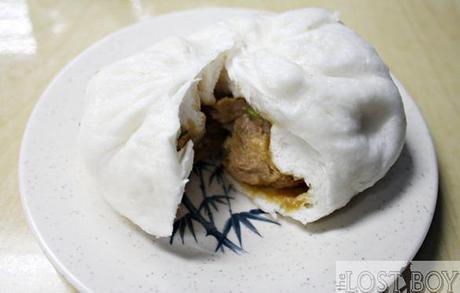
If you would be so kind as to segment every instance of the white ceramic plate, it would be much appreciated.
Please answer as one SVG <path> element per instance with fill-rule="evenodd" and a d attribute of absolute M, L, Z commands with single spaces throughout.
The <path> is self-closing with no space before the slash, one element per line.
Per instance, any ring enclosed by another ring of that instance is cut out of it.
<path fill-rule="evenodd" d="M 384 179 L 374 187 L 353 199 L 347 207 L 326 218 L 305 227 L 282 219 L 277 219 L 280 225 L 262 221 L 256 217 L 269 218 L 265 215 L 245 212 L 255 208 L 243 195 L 231 200 L 232 212 L 226 200 L 216 201 L 219 211 L 212 210 L 217 230 L 224 233 L 225 221 L 232 215 L 240 222 L 242 245 L 237 239 L 235 229 L 229 231 L 226 239 L 245 250 L 235 254 L 228 248 L 214 252 L 217 243 L 212 236 L 206 237 L 200 221 L 193 221 L 198 243 L 192 237 L 188 226 L 184 225 L 183 244 L 180 227 L 171 246 L 169 239 L 155 240 L 112 211 L 86 182 L 77 159 L 76 138 L 83 109 L 83 99 L 87 81 L 102 66 L 134 53 L 169 35 L 185 35 L 229 17 L 239 15 L 249 15 L 255 11 L 233 9 L 201 9 L 159 16 L 131 26 L 107 37 L 84 52 L 63 69 L 46 90 L 33 111 L 25 132 L 20 157 L 20 185 L 24 209 L 30 225 L 45 252 L 59 271 L 79 290 L 101 292 L 183 291 L 210 292 L 214 291 L 291 292 L 316 288 L 320 291 L 333 291 L 335 279 L 335 260 L 411 260 L 422 243 L 431 222 L 437 195 L 437 168 L 435 154 L 427 127 L 419 111 L 408 93 L 398 84 L 404 101 L 408 122 L 406 145 L 400 158 Z M 245 220 L 250 222 L 263 237 L 259 237 Z M 219 188 L 215 180 L 211 189 Z M 209 171 L 203 170 L 203 176 L 209 176 Z M 209 215 L 202 213 L 208 222 Z"/>

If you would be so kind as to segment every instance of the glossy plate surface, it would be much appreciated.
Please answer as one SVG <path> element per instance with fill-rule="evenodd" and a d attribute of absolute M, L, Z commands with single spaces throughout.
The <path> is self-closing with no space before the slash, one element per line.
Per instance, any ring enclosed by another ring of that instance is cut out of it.
<path fill-rule="evenodd" d="M 115 213 L 91 188 L 77 159 L 76 141 L 86 85 L 91 76 L 102 66 L 146 48 L 155 42 L 169 35 L 186 35 L 228 17 L 251 14 L 255 11 L 235 9 L 199 9 L 160 16 L 141 22 L 108 36 L 84 52 L 63 69 L 50 85 L 37 104 L 30 118 L 23 139 L 20 160 L 20 185 L 24 209 L 31 227 L 52 263 L 78 290 L 100 292 L 125 292 L 186 291 L 211 292 L 215 291 L 292 292 L 317 288 L 321 292 L 332 291 L 335 283 L 335 260 L 411 260 L 418 250 L 430 225 L 436 202 L 438 181 L 435 152 L 426 124 L 412 99 L 398 82 L 403 98 L 408 121 L 406 144 L 400 158 L 384 179 L 372 188 L 354 198 L 348 206 L 332 215 L 305 227 L 283 219 L 276 219 L 280 226 L 266 220 L 271 218 L 259 212 L 246 197 L 229 192 L 232 198 L 226 198 L 225 182 L 216 177 L 216 166 L 201 166 L 195 174 L 189 189 L 194 207 L 199 208 L 203 198 L 203 192 L 198 185 L 201 175 L 206 183 L 206 196 L 224 195 L 207 200 L 207 205 L 202 206 L 203 219 L 198 219 L 182 208 L 183 223 L 178 221 L 176 234 L 172 245 L 169 239 L 154 239 Z M 215 252 L 220 237 L 205 236 L 205 223 L 211 223 L 229 241 Z M 190 230 L 189 222 L 193 224 L 196 242 Z M 230 219 L 236 223 L 225 229 Z"/>

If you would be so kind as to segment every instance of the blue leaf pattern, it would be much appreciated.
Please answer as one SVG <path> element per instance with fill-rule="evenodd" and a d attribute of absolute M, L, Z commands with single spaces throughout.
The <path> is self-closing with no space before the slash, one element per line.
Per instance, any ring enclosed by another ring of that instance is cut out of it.
<path fill-rule="evenodd" d="M 243 242 L 241 230 L 241 226 L 245 227 L 250 231 L 261 237 L 263 237 L 251 221 L 257 221 L 280 225 L 278 222 L 266 217 L 266 213 L 260 209 L 255 209 L 245 212 L 234 213 L 232 210 L 231 201 L 234 198 L 228 195 L 233 189 L 232 185 L 226 182 L 223 167 L 221 164 L 216 165 L 212 163 L 204 161 L 200 161 L 194 165 L 193 173 L 197 175 L 199 179 L 199 186 L 202 198 L 201 203 L 196 207 L 192 202 L 187 194 L 183 194 L 182 205 L 187 210 L 186 214 L 175 220 L 171 237 L 169 242 L 172 245 L 178 230 L 182 244 L 184 244 L 185 233 L 187 229 L 192 235 L 195 241 L 198 242 L 193 222 L 195 222 L 203 227 L 206 232 L 206 236 L 214 237 L 217 242 L 215 250 L 224 252 L 226 247 L 234 253 L 241 253 L 246 251 L 243 248 Z M 216 225 L 214 220 L 213 211 L 219 211 L 219 205 L 228 207 L 229 217 L 226 221 L 224 226 L 221 231 Z M 207 189 L 214 181 L 222 188 L 222 193 L 209 195 Z M 229 237 L 232 229 L 239 243 L 232 242 Z M 204 172 L 208 172 L 209 176 L 208 185 L 205 185 Z"/>

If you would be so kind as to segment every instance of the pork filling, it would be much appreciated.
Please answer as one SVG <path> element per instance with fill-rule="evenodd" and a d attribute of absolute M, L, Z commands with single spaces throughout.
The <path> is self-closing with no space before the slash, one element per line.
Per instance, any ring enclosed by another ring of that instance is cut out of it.
<path fill-rule="evenodd" d="M 226 171 L 236 180 L 255 188 L 267 188 L 279 190 L 288 196 L 295 196 L 306 192 L 308 188 L 304 181 L 279 171 L 272 161 L 270 153 L 270 133 L 271 123 L 256 112 L 243 98 L 222 97 L 213 106 L 203 106 L 201 110 L 206 114 L 206 133 L 198 142 L 195 148 L 195 162 L 210 157 L 220 158 Z M 178 139 L 177 148 L 181 149 L 191 137 L 184 128 Z M 297 191 L 285 193 L 286 190 Z"/>

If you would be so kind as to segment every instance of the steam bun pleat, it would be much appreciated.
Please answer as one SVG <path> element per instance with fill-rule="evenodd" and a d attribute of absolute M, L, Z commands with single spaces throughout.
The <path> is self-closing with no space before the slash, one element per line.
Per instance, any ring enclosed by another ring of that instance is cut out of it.
<path fill-rule="evenodd" d="M 266 13 L 248 18 L 231 19 L 185 38 L 172 37 L 159 42 L 147 50 L 103 68 L 92 78 L 87 89 L 85 113 L 82 119 L 79 143 L 82 157 L 99 191 L 114 208 L 148 233 L 158 236 L 170 236 L 176 211 L 192 168 L 194 152 L 191 140 L 180 151 L 176 150 L 177 139 L 186 125 L 191 124 L 200 136 L 204 131 L 205 118 L 200 111 L 201 106 L 215 104 L 214 89 L 220 77 L 225 77 L 225 85 L 235 97 L 243 97 L 263 117 L 271 122 L 270 152 L 274 164 L 282 172 L 304 180 L 310 188 L 308 192 L 309 204 L 294 210 L 285 210 L 281 204 L 256 196 L 255 203 L 268 212 L 277 212 L 305 223 L 317 220 L 344 206 L 353 196 L 376 183 L 389 169 L 398 157 L 404 142 L 406 123 L 401 98 L 386 66 L 372 47 L 353 31 L 339 22 L 338 15 L 321 9 L 301 9 L 280 14 Z"/>

